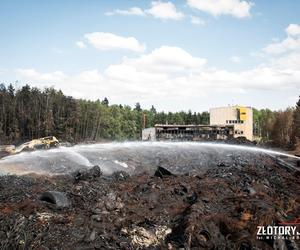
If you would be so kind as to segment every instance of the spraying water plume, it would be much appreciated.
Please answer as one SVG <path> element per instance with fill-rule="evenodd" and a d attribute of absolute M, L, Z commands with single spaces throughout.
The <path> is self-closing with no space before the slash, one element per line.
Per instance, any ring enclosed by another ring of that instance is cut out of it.
<path fill-rule="evenodd" d="M 263 157 L 268 155 L 297 158 L 296 156 L 290 155 L 285 153 L 262 148 L 218 143 L 180 142 L 125 142 L 123 143 L 107 143 L 84 145 L 79 145 L 71 147 L 62 147 L 49 150 L 29 152 L 23 152 L 17 155 L 8 156 L 0 160 L 0 172 L 21 175 L 31 173 L 52 175 L 61 174 L 67 174 L 83 168 L 89 168 L 95 165 L 99 165 L 105 174 L 112 174 L 113 172 L 122 170 L 131 174 L 144 171 L 152 171 L 159 165 L 169 169 L 175 173 L 181 173 L 201 171 L 221 163 L 230 166 L 248 164 L 259 164 Z"/>

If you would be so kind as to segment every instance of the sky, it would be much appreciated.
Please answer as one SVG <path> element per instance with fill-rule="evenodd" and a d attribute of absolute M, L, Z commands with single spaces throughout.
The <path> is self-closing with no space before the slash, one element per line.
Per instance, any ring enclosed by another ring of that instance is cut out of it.
<path fill-rule="evenodd" d="M 180 0 L 173 1 L 161 0 L 154 1 L 138 0 L 25 0 L 0 0 L 0 82 L 8 84 L 13 82 L 18 89 L 25 84 L 42 88 L 54 87 L 73 97 L 95 100 L 107 98 L 111 104 L 124 104 L 132 106 L 138 101 L 143 108 L 150 108 L 153 104 L 157 110 L 172 111 L 190 110 L 199 112 L 207 110 L 211 107 L 234 105 L 242 105 L 276 110 L 294 106 L 300 93 L 300 1 L 290 0 Z"/>

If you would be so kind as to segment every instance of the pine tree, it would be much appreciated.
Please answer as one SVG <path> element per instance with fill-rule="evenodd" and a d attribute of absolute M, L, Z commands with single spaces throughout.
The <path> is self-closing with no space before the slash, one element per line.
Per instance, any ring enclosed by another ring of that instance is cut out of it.
<path fill-rule="evenodd" d="M 140 103 L 138 101 L 135 105 L 135 110 L 139 112 L 142 110 L 141 107 Z"/>
<path fill-rule="evenodd" d="M 105 97 L 101 103 L 103 104 L 101 105 L 108 106 L 109 104 L 109 102 L 107 98 Z"/>

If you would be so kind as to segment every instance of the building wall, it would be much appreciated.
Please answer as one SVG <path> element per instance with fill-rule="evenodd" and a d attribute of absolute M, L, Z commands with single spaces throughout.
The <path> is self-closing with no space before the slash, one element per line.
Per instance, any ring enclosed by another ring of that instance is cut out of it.
<path fill-rule="evenodd" d="M 147 128 L 142 130 L 142 140 L 145 141 L 155 141 L 156 139 L 156 130 L 153 126 L 153 128 Z"/>
<path fill-rule="evenodd" d="M 143 129 L 142 134 L 142 141 L 164 141 L 168 140 L 175 141 L 194 141 L 221 140 L 225 140 L 233 138 L 234 134 L 234 125 L 211 126 L 209 125 L 179 125 L 171 124 L 173 125 L 160 124 L 156 124 L 154 128 L 149 128 Z"/>
<path fill-rule="evenodd" d="M 230 106 L 226 107 L 210 108 L 210 125 L 234 125 L 235 133 L 234 137 L 245 136 L 248 140 L 253 140 L 253 111 L 251 107 L 234 106 Z"/>

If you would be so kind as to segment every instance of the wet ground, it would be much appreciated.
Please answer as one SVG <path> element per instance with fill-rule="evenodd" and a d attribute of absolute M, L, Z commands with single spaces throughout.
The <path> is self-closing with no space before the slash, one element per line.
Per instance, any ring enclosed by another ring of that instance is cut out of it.
<path fill-rule="evenodd" d="M 135 171 L 108 173 L 104 168 L 104 176 L 97 167 L 71 171 L 71 174 L 54 176 L 0 176 L 0 249 L 7 249 L 296 249 L 300 247 L 298 238 L 275 239 L 257 238 L 258 226 L 279 225 L 283 222 L 296 222 L 300 215 L 300 174 L 296 159 L 286 162 L 284 158 L 280 159 L 265 152 L 249 152 L 242 154 L 235 150 L 230 153 L 226 151 L 226 157 L 219 157 L 220 149 L 215 149 L 203 162 L 204 155 L 190 148 L 191 154 L 185 153 L 181 157 L 175 154 L 163 161 L 162 155 L 151 155 L 158 160 L 143 165 L 148 167 L 138 168 L 135 164 L 119 169 L 124 170 L 131 169 Z M 131 160 L 137 165 L 144 157 L 141 153 Z M 299 225 L 294 225 L 299 232 Z M 166 168 L 158 168 L 159 165 Z"/>

